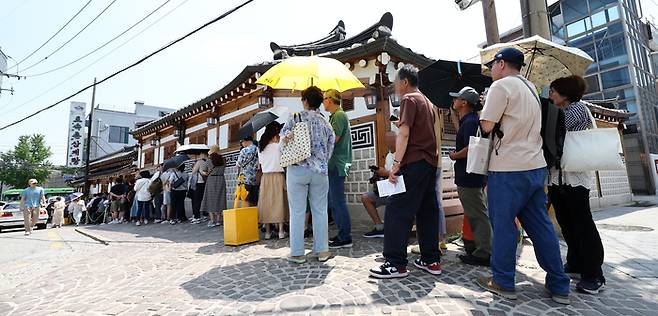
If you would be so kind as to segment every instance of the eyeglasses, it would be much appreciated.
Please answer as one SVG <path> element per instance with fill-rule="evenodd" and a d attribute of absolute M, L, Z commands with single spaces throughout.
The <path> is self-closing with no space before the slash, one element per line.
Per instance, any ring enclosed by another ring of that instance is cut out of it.
<path fill-rule="evenodd" d="M 492 70 L 495 65 L 502 60 L 496 60 L 486 65 L 486 67 L 490 70 Z"/>

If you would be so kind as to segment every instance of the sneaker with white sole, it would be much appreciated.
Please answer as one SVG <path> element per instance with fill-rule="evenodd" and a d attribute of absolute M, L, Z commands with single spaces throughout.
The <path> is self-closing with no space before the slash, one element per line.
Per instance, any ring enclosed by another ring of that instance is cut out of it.
<path fill-rule="evenodd" d="M 325 262 L 331 258 L 332 254 L 331 252 L 327 251 L 326 252 L 322 252 L 318 253 L 318 261 L 321 262 Z"/>
<path fill-rule="evenodd" d="M 159 223 L 164 224 L 169 224 L 170 221 L 166 220 L 163 220 Z"/>
<path fill-rule="evenodd" d="M 141 221 L 137 221 L 136 224 L 136 226 L 141 226 Z"/>
<path fill-rule="evenodd" d="M 391 263 L 387 261 L 382 265 L 377 268 L 369 269 L 369 275 L 374 278 L 381 279 L 386 279 L 401 278 L 408 277 L 409 273 L 406 267 L 394 267 Z"/>
<path fill-rule="evenodd" d="M 278 237 L 280 238 L 278 239 L 283 239 L 287 238 L 287 233 L 285 232 L 279 232 Z"/>
<path fill-rule="evenodd" d="M 264 239 L 267 240 L 271 239 L 271 232 L 266 232 L 264 235 Z"/>
<path fill-rule="evenodd" d="M 288 256 L 287 259 L 289 262 L 298 264 L 302 264 L 306 262 L 306 257 L 304 256 Z"/>
<path fill-rule="evenodd" d="M 147 225 L 148 224 L 148 220 L 146 219 L 144 219 L 143 222 L 144 225 Z"/>
<path fill-rule="evenodd" d="M 156 224 L 160 223 L 163 221 L 159 219 L 156 219 L 156 221 L 155 219 L 153 223 Z"/>
<path fill-rule="evenodd" d="M 594 295 L 599 293 L 605 289 L 606 282 L 604 278 L 603 278 L 598 279 L 593 281 L 584 279 L 578 282 L 576 286 L 576 289 L 580 292 Z"/>
<path fill-rule="evenodd" d="M 176 225 L 177 223 L 177 221 L 175 220 L 170 220 L 169 223 L 171 225 Z"/>
<path fill-rule="evenodd" d="M 417 259 L 415 260 L 414 261 L 414 265 L 418 268 L 427 272 L 433 275 L 439 275 L 442 273 L 441 266 L 439 262 L 427 263 L 421 260 L 422 259 Z"/>

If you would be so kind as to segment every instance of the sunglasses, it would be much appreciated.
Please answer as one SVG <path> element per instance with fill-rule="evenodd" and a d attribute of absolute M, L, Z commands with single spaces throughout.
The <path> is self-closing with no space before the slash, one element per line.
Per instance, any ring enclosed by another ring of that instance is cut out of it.
<path fill-rule="evenodd" d="M 492 70 L 495 65 L 502 60 L 496 60 L 486 65 L 486 67 L 490 70 Z"/>

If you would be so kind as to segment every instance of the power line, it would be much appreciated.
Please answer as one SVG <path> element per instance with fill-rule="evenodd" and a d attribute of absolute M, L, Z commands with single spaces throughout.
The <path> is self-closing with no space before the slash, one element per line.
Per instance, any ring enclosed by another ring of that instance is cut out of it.
<path fill-rule="evenodd" d="M 9 69 L 15 68 L 16 67 L 23 62 L 32 56 L 47 44 L 77 17 L 91 2 L 93 0 L 89 0 L 82 8 L 78 10 L 76 14 L 72 17 L 57 31 L 47 40 L 40 46 L 35 50 L 29 54 L 24 58 Z"/>
<path fill-rule="evenodd" d="M 69 80 L 86 70 L 114 52 L 124 46 L 159 22 L 165 18 L 176 10 L 184 4 L 190 0 L 183 0 L 183 1 L 156 20 L 127 40 L 107 53 L 88 65 L 47 90 L 27 101 L 23 103 L 5 111 L 5 113 L 10 113 L 39 98 L 54 90 L 59 87 L 65 83 L 69 82 Z"/>
<path fill-rule="evenodd" d="M 85 30 L 92 24 L 111 7 L 117 0 L 114 0 L 109 4 L 91 21 L 77 33 L 63 44 L 56 49 L 47 56 L 42 59 L 36 63 L 29 66 L 24 69 L 24 71 L 32 68 L 38 65 L 42 62 L 46 60 L 64 47 L 73 40 L 80 34 Z"/>
<path fill-rule="evenodd" d="M 172 46 L 205 28 L 215 23 L 250 3 L 255 0 L 247 0 L 241 4 L 213 19 L 183 36 L 175 40 L 128 66 L 99 81 L 96 85 L 101 84 L 110 79 L 142 63 L 148 59 Z M 85 91 L 94 86 L 94 83 L 83 88 L 71 95 L 60 100 L 55 103 L 37 111 L 19 120 L 4 126 L 0 128 L 0 131 L 11 127 L 54 107 L 63 102 Z"/>
<path fill-rule="evenodd" d="M 61 66 L 41 73 L 30 75 L 24 75 L 24 77 L 34 77 L 43 75 L 48 74 L 53 72 L 67 67 L 85 58 L 103 48 L 109 44 L 125 34 L 141 23 L 155 13 L 165 5 L 172 0 L 167 0 L 159 6 L 153 10 L 147 15 L 119 34 L 110 40 L 95 49 L 80 57 L 66 64 Z"/>

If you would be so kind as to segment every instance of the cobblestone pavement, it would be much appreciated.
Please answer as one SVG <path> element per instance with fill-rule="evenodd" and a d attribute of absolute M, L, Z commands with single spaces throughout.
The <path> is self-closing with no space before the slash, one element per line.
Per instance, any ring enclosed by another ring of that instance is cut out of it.
<path fill-rule="evenodd" d="M 368 278 L 366 270 L 381 263 L 382 241 L 356 238 L 354 248 L 337 250 L 334 258 L 325 263 L 312 260 L 302 265 L 290 264 L 284 259 L 288 252 L 287 240 L 272 240 L 239 247 L 222 246 L 221 229 L 210 229 L 200 225 L 183 224 L 174 226 L 155 224 L 138 227 L 126 224 L 86 227 L 82 230 L 109 242 L 107 246 L 99 243 L 68 253 L 65 261 L 38 261 L 23 263 L 17 273 L 10 261 L 0 272 L 0 282 L 12 282 L 13 287 L 0 287 L 0 315 L 152 315 L 307 314 L 330 315 L 348 314 L 363 315 L 384 314 L 407 315 L 439 314 L 458 315 L 601 315 L 654 315 L 658 309 L 658 264 L 658 222 L 651 220 L 658 215 L 658 208 L 617 208 L 596 213 L 607 253 L 605 269 L 608 282 L 608 289 L 598 296 L 573 293 L 571 306 L 556 305 L 543 291 L 543 279 L 545 275 L 536 262 L 531 246 L 527 243 L 521 252 L 517 272 L 517 290 L 520 295 L 517 301 L 505 300 L 480 290 L 472 281 L 475 277 L 488 273 L 487 269 L 461 265 L 455 257 L 461 249 L 453 243 L 443 261 L 443 275 L 435 277 L 411 267 L 411 276 L 405 279 L 380 281 Z M 362 233 L 369 227 L 361 226 L 354 230 Z M 64 228 L 73 234 L 73 228 Z"/>

